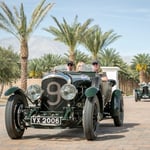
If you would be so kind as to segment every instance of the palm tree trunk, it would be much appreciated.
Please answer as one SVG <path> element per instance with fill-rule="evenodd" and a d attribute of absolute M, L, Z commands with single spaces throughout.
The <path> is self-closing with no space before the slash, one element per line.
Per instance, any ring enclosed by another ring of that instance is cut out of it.
<path fill-rule="evenodd" d="M 145 74 L 143 70 L 142 69 L 139 73 L 139 79 L 140 83 L 145 82 Z"/>
<path fill-rule="evenodd" d="M 28 44 L 26 39 L 24 38 L 22 38 L 21 41 L 21 51 L 20 55 L 21 63 L 21 89 L 25 91 L 27 87 L 27 70 L 28 56 Z"/>
<path fill-rule="evenodd" d="M 75 54 L 74 49 L 70 49 L 69 60 L 74 62 L 75 60 Z"/>
<path fill-rule="evenodd" d="M 3 92 L 4 86 L 4 82 L 1 83 L 0 94 L 0 99 L 1 97 Z"/>

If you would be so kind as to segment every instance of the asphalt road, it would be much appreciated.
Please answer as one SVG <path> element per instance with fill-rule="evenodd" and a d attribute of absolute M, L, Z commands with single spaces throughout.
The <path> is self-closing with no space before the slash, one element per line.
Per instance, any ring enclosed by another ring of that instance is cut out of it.
<path fill-rule="evenodd" d="M 5 103 L 0 103 L 0 149 L 3 150 L 60 150 L 98 150 L 150 150 L 150 100 L 144 100 L 140 102 L 135 102 L 133 97 L 124 97 L 125 116 L 124 123 L 123 127 L 114 127 L 113 120 L 111 119 L 104 120 L 100 122 L 98 133 L 98 138 L 94 141 L 86 141 L 83 135 L 82 129 L 64 129 L 66 130 L 58 129 L 38 129 L 28 128 L 25 132 L 23 138 L 18 140 L 13 140 L 8 137 L 5 127 L 4 115 L 5 107 Z"/>

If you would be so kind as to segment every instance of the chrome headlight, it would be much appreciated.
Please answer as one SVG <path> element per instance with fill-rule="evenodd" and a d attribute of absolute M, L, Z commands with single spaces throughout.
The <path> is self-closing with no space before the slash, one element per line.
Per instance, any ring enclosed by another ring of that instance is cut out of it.
<path fill-rule="evenodd" d="M 66 100 L 71 100 L 76 96 L 77 92 L 77 90 L 75 86 L 71 84 L 64 84 L 61 89 L 60 91 L 61 93 L 62 98 Z"/>
<path fill-rule="evenodd" d="M 32 85 L 28 87 L 27 90 L 27 95 L 31 100 L 35 101 L 39 99 L 42 93 L 41 87 L 38 85 Z"/>

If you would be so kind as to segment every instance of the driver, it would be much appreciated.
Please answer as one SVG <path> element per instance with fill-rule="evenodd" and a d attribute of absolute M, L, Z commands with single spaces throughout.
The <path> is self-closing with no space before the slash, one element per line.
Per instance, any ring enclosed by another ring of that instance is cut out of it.
<path fill-rule="evenodd" d="M 67 64 L 67 71 L 73 71 L 74 69 L 74 65 L 73 61 L 68 61 Z"/>

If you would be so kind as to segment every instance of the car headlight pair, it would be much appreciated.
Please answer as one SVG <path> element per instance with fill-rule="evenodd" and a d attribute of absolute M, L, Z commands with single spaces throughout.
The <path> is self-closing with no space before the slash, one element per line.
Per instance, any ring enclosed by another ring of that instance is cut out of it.
<path fill-rule="evenodd" d="M 77 90 L 75 86 L 71 84 L 64 84 L 61 89 L 60 91 L 61 97 L 65 100 L 71 100 L 76 96 L 77 92 Z M 34 101 L 38 100 L 40 97 L 42 93 L 41 87 L 38 85 L 32 85 L 28 87 L 26 93 L 29 98 Z"/>
<path fill-rule="evenodd" d="M 73 100 L 71 99 L 75 98 L 76 94 L 77 94 L 77 90 L 75 86 L 71 84 L 64 84 L 61 89 L 60 91 L 61 95 L 62 98 L 66 100 Z"/>

